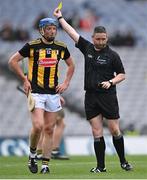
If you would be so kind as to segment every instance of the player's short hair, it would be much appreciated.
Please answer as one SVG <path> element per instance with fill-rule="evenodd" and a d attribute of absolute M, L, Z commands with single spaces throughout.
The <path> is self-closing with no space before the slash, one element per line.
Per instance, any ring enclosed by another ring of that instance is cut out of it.
<path fill-rule="evenodd" d="M 94 29 L 94 30 L 93 34 L 98 33 L 107 33 L 106 28 L 103 26 L 96 26 Z"/>

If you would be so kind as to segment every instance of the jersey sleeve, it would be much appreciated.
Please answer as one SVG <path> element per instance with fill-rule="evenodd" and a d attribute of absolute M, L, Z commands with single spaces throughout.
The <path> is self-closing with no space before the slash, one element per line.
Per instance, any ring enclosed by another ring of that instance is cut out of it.
<path fill-rule="evenodd" d="M 80 50 L 84 55 L 87 51 L 88 46 L 91 44 L 91 43 L 85 39 L 81 36 L 80 35 L 78 43 L 75 44 L 76 47 L 80 49 Z"/>
<path fill-rule="evenodd" d="M 28 43 L 26 43 L 18 52 L 24 57 L 29 57 L 30 55 L 30 47 Z"/>
<path fill-rule="evenodd" d="M 121 73 L 125 74 L 125 72 L 123 64 L 120 57 L 116 52 L 114 55 L 114 59 L 113 63 L 114 69 L 116 73 L 117 74 Z"/>
<path fill-rule="evenodd" d="M 67 47 L 66 46 L 64 56 L 64 60 L 68 59 L 70 57 L 70 53 Z"/>

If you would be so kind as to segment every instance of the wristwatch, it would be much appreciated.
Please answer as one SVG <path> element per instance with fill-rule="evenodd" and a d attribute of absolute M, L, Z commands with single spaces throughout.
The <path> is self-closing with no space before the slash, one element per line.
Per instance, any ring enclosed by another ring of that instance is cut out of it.
<path fill-rule="evenodd" d="M 111 80 L 109 80 L 109 82 L 111 85 L 112 86 L 113 85 L 113 81 Z"/>

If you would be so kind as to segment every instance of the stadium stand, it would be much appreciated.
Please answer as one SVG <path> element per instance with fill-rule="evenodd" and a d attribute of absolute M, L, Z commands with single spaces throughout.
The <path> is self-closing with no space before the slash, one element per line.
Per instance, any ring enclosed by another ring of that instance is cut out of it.
<path fill-rule="evenodd" d="M 147 95 L 146 91 L 147 87 L 147 65 L 146 61 L 147 53 L 146 49 L 147 47 L 147 38 L 146 33 L 147 25 L 146 23 L 147 13 L 146 9 L 147 5 L 147 1 L 140 1 L 110 0 L 109 1 L 105 0 L 76 0 L 72 2 L 72 6 L 70 0 L 63 0 L 63 10 L 66 11 L 69 7 L 68 11 L 77 10 L 81 18 L 85 8 L 84 3 L 87 2 L 89 8 L 93 9 L 93 11 L 101 17 L 97 20 L 97 24 L 103 24 L 108 30 L 111 37 L 116 30 L 120 30 L 124 33 L 129 30 L 133 31 L 137 40 L 137 45 L 132 48 L 125 48 L 127 47 L 120 48 L 114 47 L 120 54 L 126 70 L 126 80 L 120 85 L 118 85 L 118 95 L 120 103 L 120 109 L 122 128 L 127 129 L 132 123 L 135 129 L 141 133 L 147 125 L 146 121 L 147 117 L 146 105 L 147 99 Z M 1 122 L 0 129 L 0 137 L 5 136 L 27 136 L 31 125 L 30 119 L 26 105 L 26 100 L 25 96 L 16 90 L 16 86 L 18 85 L 19 81 L 15 79 L 7 68 L 7 63 L 10 55 L 20 48 L 25 42 L 7 42 L 0 40 L 0 95 L 1 99 L 0 104 L 0 118 Z M 65 135 L 87 135 L 91 134 L 87 121 L 85 121 L 84 104 L 84 92 L 83 88 L 84 80 L 84 64 L 82 55 L 74 46 L 74 44 L 64 32 L 60 30 L 58 35 L 59 39 L 67 43 L 72 55 L 75 60 L 76 68 L 74 76 L 68 91 L 63 94 L 67 102 L 66 113 L 66 124 Z M 0 12 L 0 28 L 7 20 L 12 22 L 15 29 L 20 25 L 28 29 L 32 38 L 38 37 L 38 32 L 33 29 L 33 24 L 39 13 L 44 12 L 51 15 L 58 2 L 54 0 L 25 0 L 25 4 L 23 0 L 15 0 L 12 8 L 11 4 L 11 0 L 1 1 Z M 90 40 L 91 36 L 91 32 L 82 31 L 78 29 L 81 35 L 85 36 Z M 61 82 L 64 75 L 64 66 L 61 62 Z M 121 10 L 125 8 L 125 12 Z M 107 3 L 107 6 L 103 5 Z M 72 128 L 76 126 L 76 128 Z"/>

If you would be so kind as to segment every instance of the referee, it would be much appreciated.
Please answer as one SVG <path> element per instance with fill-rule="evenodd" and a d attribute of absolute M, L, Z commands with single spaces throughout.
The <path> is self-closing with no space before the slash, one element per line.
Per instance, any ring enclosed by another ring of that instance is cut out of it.
<path fill-rule="evenodd" d="M 64 29 L 67 33 L 75 42 L 78 49 L 83 53 L 85 61 L 85 73 L 84 88 L 86 92 L 85 95 L 85 109 L 87 120 L 90 122 L 94 139 L 94 146 L 97 163 L 96 167 L 93 168 L 89 171 L 93 173 L 106 172 L 105 161 L 105 141 L 103 135 L 103 116 L 107 119 L 109 129 L 112 135 L 113 143 L 119 158 L 121 168 L 127 171 L 129 171 L 133 168 L 131 164 L 128 163 L 125 157 L 124 144 L 124 140 L 119 127 L 119 109 L 117 97 L 116 92 L 116 85 L 125 79 L 125 73 L 123 65 L 120 58 L 118 54 L 110 48 L 107 44 L 108 40 L 107 33 L 105 27 L 101 26 L 95 27 L 92 37 L 93 44 L 78 34 L 65 20 L 62 16 L 61 12 L 57 7 L 54 11 L 54 15 L 58 20 Z"/>

